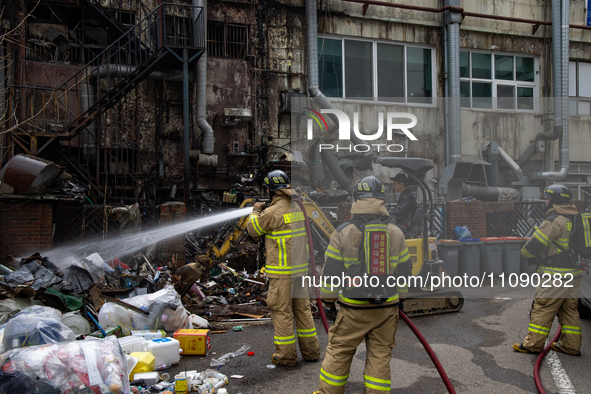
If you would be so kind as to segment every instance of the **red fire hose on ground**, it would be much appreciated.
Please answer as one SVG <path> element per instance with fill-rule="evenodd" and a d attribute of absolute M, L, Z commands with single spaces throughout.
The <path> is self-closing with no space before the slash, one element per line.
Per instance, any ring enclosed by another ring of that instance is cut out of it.
<path fill-rule="evenodd" d="M 550 349 L 552 343 L 558 341 L 561 333 L 561 325 L 559 325 L 558 330 L 554 337 L 539 355 L 535 363 L 534 370 L 534 380 L 539 394 L 546 394 L 541 381 L 539 372 L 541 364 L 544 358 Z"/>
<path fill-rule="evenodd" d="M 451 382 L 434 352 L 424 337 L 417 328 L 403 312 L 399 310 L 399 315 L 417 337 L 427 352 L 435 366 L 445 386 L 450 394 L 456 394 L 455 390 Z M 306 231 L 308 239 L 308 245 L 310 260 L 314 277 L 316 277 L 316 269 L 314 252 L 309 220 L 302 201 L 298 199 L 293 199 L 299 205 L 304 215 Z M 315 294 L 317 299 L 317 303 L 321 318 L 326 331 L 328 334 L 329 327 L 324 312 L 319 290 L 315 285 Z"/>

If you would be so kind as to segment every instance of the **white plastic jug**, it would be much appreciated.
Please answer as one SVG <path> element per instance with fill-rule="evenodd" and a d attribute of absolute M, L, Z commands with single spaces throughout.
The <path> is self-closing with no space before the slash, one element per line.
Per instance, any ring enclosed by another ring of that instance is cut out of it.
<path fill-rule="evenodd" d="M 117 338 L 123 351 L 123 353 L 128 355 L 134 352 L 140 352 L 145 351 L 143 347 L 144 342 L 148 342 L 143 337 L 127 336 L 128 337 Z"/>
<path fill-rule="evenodd" d="M 143 351 L 150 352 L 155 358 L 155 365 L 168 364 L 176 364 L 180 362 L 180 342 L 176 339 L 166 337 L 168 338 L 153 339 L 142 344 Z"/>

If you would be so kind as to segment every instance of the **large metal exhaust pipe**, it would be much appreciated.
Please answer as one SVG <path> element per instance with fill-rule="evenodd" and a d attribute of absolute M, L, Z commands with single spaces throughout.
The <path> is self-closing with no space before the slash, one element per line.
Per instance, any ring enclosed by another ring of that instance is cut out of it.
<path fill-rule="evenodd" d="M 561 180 L 565 178 L 568 172 L 569 164 L 569 120 L 568 97 L 569 75 L 568 63 L 569 61 L 569 46 L 570 42 L 569 35 L 569 0 L 552 0 L 552 51 L 553 95 L 554 129 L 553 133 L 541 133 L 535 138 L 548 139 L 554 139 L 545 137 L 552 137 L 561 136 L 559 146 L 559 153 L 560 171 L 538 172 L 530 174 L 529 179 L 533 182 L 547 180 Z"/>

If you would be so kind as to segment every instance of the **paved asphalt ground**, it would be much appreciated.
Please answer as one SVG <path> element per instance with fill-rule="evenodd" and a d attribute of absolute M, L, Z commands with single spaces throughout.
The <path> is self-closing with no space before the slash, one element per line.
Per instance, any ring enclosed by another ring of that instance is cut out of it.
<path fill-rule="evenodd" d="M 533 378 L 533 370 L 536 356 L 513 352 L 511 345 L 522 340 L 527 331 L 531 298 L 523 298 L 523 293 L 507 291 L 503 296 L 496 299 L 467 299 L 461 312 L 414 318 L 412 320 L 426 338 L 439 358 L 457 393 L 537 393 Z M 303 393 L 310 394 L 318 388 L 318 378 L 321 362 L 306 362 L 301 359 L 297 367 L 280 367 L 268 369 L 273 351 L 273 329 L 270 325 L 244 326 L 245 331 L 211 335 L 212 353 L 205 357 L 195 356 L 183 356 L 180 364 L 171 369 L 173 373 L 184 370 L 203 370 L 208 368 L 210 359 L 239 349 L 243 344 L 249 344 L 256 355 L 235 357 L 218 370 L 228 376 L 236 374 L 243 375 L 243 379 L 231 379 L 227 389 L 230 394 Z M 391 365 L 392 373 L 392 393 L 443 393 L 447 392 L 433 364 L 417 339 L 406 324 L 400 321 Z M 583 340 L 582 357 L 575 357 L 556 353 L 551 351 L 542 365 L 541 378 L 547 393 L 591 393 L 591 320 L 582 320 Z M 345 393 L 363 393 L 363 371 L 366 353 L 363 343 L 355 355 Z M 327 336 L 320 320 L 315 320 L 323 358 L 327 344 Z M 559 324 L 555 323 L 550 338 Z"/>

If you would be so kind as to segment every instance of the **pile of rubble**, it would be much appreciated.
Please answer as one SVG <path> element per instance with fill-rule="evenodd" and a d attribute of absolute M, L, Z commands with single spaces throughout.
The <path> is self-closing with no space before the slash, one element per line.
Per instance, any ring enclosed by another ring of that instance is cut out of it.
<path fill-rule="evenodd" d="M 158 339 L 177 349 L 168 353 L 178 355 L 182 341 L 193 337 L 225 332 L 230 327 L 245 324 L 267 323 L 271 320 L 265 301 L 268 288 L 264 273 L 258 270 L 253 274 L 238 271 L 223 263 L 214 266 L 207 279 L 198 281 L 182 297 L 175 288 L 180 278 L 173 273 L 174 259 L 165 265 L 162 259 L 139 254 L 130 257 L 106 261 L 95 252 L 79 261 L 53 262 L 46 257 L 36 254 L 7 266 L 0 265 L 0 346 L 0 392 L 10 391 L 9 387 L 27 387 L 27 393 L 88 393 L 95 392 L 129 393 L 135 385 L 152 388 L 155 393 L 174 389 L 176 378 L 156 370 L 169 367 L 181 359 L 158 359 L 159 348 L 150 353 L 155 345 L 150 342 Z M 184 378 L 188 384 L 204 393 L 213 392 L 228 383 L 222 376 L 210 376 L 213 372 L 205 372 Z M 256 244 L 246 244 L 240 249 L 233 250 L 228 257 L 257 253 Z M 203 348 L 198 354 L 205 355 L 209 349 Z M 204 237 L 203 247 L 211 238 Z M 155 339 L 144 333 L 157 334 Z M 193 238 L 195 245 L 202 241 Z"/>

